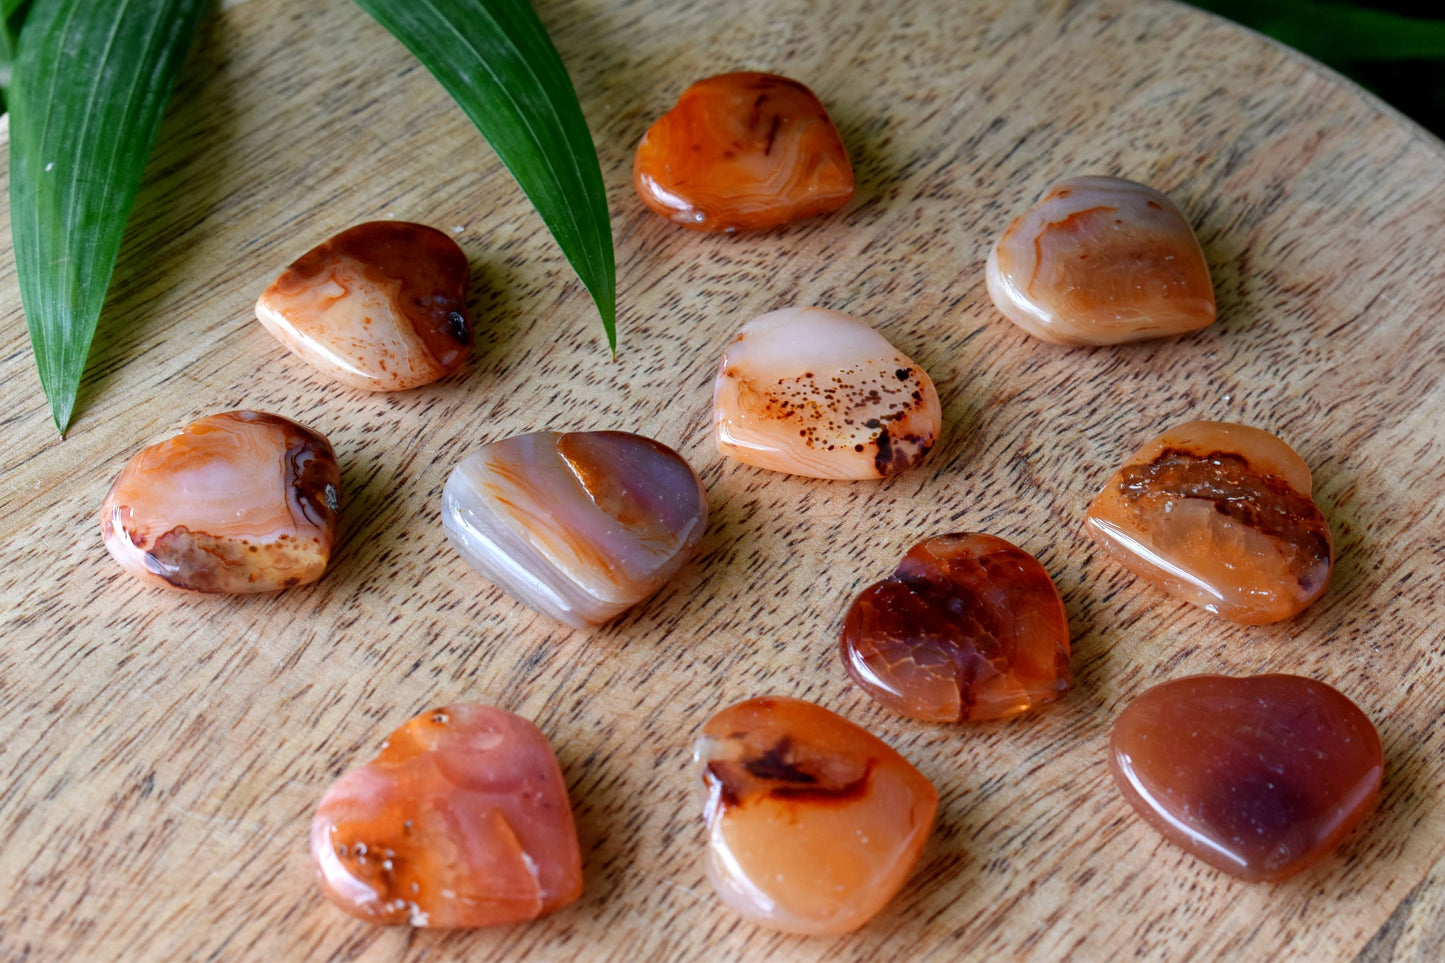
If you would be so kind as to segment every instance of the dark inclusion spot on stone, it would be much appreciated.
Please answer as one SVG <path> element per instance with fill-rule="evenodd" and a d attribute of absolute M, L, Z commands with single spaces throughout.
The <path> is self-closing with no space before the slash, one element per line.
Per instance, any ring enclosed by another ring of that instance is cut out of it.
<path fill-rule="evenodd" d="M 774 114 L 772 120 L 766 139 L 766 143 L 764 149 L 764 155 L 769 155 L 774 144 L 778 132 L 783 119 L 780 114 Z"/>
<path fill-rule="evenodd" d="M 284 456 L 286 482 L 294 496 L 295 502 L 310 522 L 324 529 L 332 524 L 339 509 L 340 472 L 332 447 L 325 437 L 310 429 L 270 416 L 263 416 L 272 419 L 286 434 L 287 449 Z"/>
<path fill-rule="evenodd" d="M 740 760 L 715 760 L 709 763 L 704 771 L 706 780 L 723 806 L 734 807 L 743 804 L 748 797 L 759 798 L 768 797 L 802 803 L 838 804 L 865 797 L 876 760 L 869 759 L 861 776 L 847 783 L 832 785 L 824 783 L 821 776 L 799 767 L 790 760 L 793 744 L 791 737 L 784 736 L 769 749 L 757 755 Z"/>
<path fill-rule="evenodd" d="M 863 774 L 851 782 L 837 786 L 815 785 L 785 785 L 772 787 L 769 791 L 770 797 L 796 802 L 827 804 L 839 804 L 858 800 L 867 795 L 869 782 L 876 761 L 871 759 L 867 763 Z"/>
<path fill-rule="evenodd" d="M 875 440 L 877 451 L 875 458 L 875 467 L 880 475 L 887 475 L 904 469 L 922 459 L 931 449 L 933 440 L 911 433 L 904 434 L 895 438 L 885 426 Z"/>
<path fill-rule="evenodd" d="M 796 767 L 787 760 L 792 748 L 792 738 L 784 737 L 771 748 L 762 754 L 747 760 L 742 764 L 748 773 L 760 779 L 788 782 L 810 784 L 818 782 L 816 777 Z"/>
<path fill-rule="evenodd" d="M 729 771 L 732 764 L 716 760 L 708 763 L 704 771 L 705 782 L 715 791 L 720 804 L 725 807 L 735 807 L 741 803 L 740 792 L 741 788 L 736 777 Z"/>
<path fill-rule="evenodd" d="M 173 528 L 158 537 L 145 558 L 148 569 L 176 588 L 202 592 L 222 592 L 227 590 L 228 581 L 225 575 L 226 560 L 214 552 L 211 547 L 213 540 L 203 532 L 194 533 L 182 525 Z"/>
<path fill-rule="evenodd" d="M 451 311 L 447 316 L 447 326 L 451 335 L 460 345 L 470 345 L 470 328 L 464 315 L 457 311 Z"/>
<path fill-rule="evenodd" d="M 891 437 L 889 431 L 885 427 L 876 438 L 877 452 L 875 459 L 875 466 L 880 475 L 887 474 L 894 458 Z"/>

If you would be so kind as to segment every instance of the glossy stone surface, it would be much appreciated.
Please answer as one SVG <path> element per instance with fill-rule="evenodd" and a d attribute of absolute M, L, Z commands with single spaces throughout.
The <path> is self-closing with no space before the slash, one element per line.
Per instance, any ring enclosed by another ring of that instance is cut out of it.
<path fill-rule="evenodd" d="M 1323 593 L 1333 566 L 1332 538 L 1327 522 L 1312 497 L 1310 469 L 1284 441 L 1261 429 L 1230 423 L 1194 422 L 1166 431 L 1131 456 L 1088 507 L 1085 529 L 1130 571 L 1170 593 L 1231 620 L 1246 624 L 1264 624 L 1290 618 Z"/>
<path fill-rule="evenodd" d="M 881 740 L 830 711 L 801 700 L 774 696 L 751 700 L 721 711 L 707 722 L 693 752 L 700 776 L 708 831 L 707 874 L 718 894 L 731 908 L 760 925 L 789 932 L 809 934 L 840 934 L 860 928 L 894 896 L 909 874 L 930 831 L 937 806 L 937 794 L 931 782 Z"/>
<path fill-rule="evenodd" d="M 634 164 L 634 185 L 643 202 L 655 212 L 695 230 L 718 232 L 768 228 L 839 209 L 854 196 L 854 177 L 842 141 L 819 99 L 804 85 L 783 77 L 760 73 L 732 73 L 701 80 L 685 90 L 675 107 L 650 128 L 638 146 Z"/>
<path fill-rule="evenodd" d="M 1369 718 L 1343 694 L 1323 683 L 1289 674 L 1248 677 L 1195 676 L 1164 683 L 1145 692 L 1126 707 L 1117 720 L 1111 738 L 1110 767 L 1124 797 L 1166 839 L 1214 867 L 1247 881 L 1275 881 L 1294 874 L 1323 858 L 1372 808 L 1382 781 L 1383 758 L 1380 740 Z"/>
<path fill-rule="evenodd" d="M 897 473 L 919 463 L 935 443 L 941 429 L 941 408 L 936 390 L 926 372 L 865 323 L 842 313 L 820 308 L 790 308 L 764 314 L 745 325 L 725 351 L 714 388 L 714 436 L 721 454 L 758 467 L 824 479 L 875 479 Z"/>
<path fill-rule="evenodd" d="M 208 416 L 186 426 L 173 437 L 141 449 L 130 459 L 111 488 L 101 511 L 100 523 L 106 548 L 123 568 L 150 583 L 173 588 L 216 593 L 265 593 L 317 580 L 327 567 L 336 530 L 340 481 L 339 469 L 330 443 L 318 432 L 279 416 L 251 411 L 234 411 Z"/>
<path fill-rule="evenodd" d="M 1046 570 L 1032 556 L 1001 538 L 975 532 L 930 537 L 911 548 L 892 576 L 865 589 L 849 608 L 839 644 L 846 671 L 868 694 L 890 709 L 920 720 L 938 722 L 1005 719 L 1060 698 L 1069 690 L 1070 633 L 1062 601 Z"/>
<path fill-rule="evenodd" d="M 444 928 L 478 927 L 533 919 L 576 900 L 582 889 L 582 873 L 579 846 L 563 776 L 546 738 L 531 722 L 497 708 L 460 703 L 422 713 L 394 731 L 375 760 L 345 774 L 324 794 L 313 819 L 309 843 L 323 893 L 346 912 L 372 923 Z"/>
<path fill-rule="evenodd" d="M 1048 341 L 1069 345 L 1105 345 L 1194 332 L 1214 322 L 1216 311 L 1213 287 L 1203 252 L 1188 222 L 1166 196 L 1144 185 L 1115 177 L 1087 176 L 1064 179 L 1049 187 L 1037 204 L 1010 225 L 991 252 L 986 269 L 987 288 L 998 310 L 1030 334 Z"/>
<path fill-rule="evenodd" d="M 530 607 L 577 628 L 605 623 L 656 591 L 681 567 L 703 536 L 707 518 L 706 494 L 696 473 L 675 451 L 651 439 L 625 432 L 604 431 L 571 433 L 533 432 L 493 443 L 467 457 L 452 473 L 442 495 L 442 518 L 449 538 L 465 559 L 487 578 Z"/>
<path fill-rule="evenodd" d="M 364 390 L 392 392 L 431 383 L 459 368 L 468 356 L 472 336 L 465 306 L 470 264 L 459 246 L 442 232 L 420 224 L 392 221 L 362 223 L 340 233 L 303 255 L 271 284 L 256 303 L 256 316 L 269 332 L 318 371 L 343 384 Z"/>

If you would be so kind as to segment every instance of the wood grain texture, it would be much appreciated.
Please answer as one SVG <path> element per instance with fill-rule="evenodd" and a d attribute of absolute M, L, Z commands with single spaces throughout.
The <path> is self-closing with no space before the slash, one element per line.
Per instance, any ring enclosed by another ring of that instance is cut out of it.
<path fill-rule="evenodd" d="M 0 899 L 0 960 L 1310 959 L 1436 959 L 1445 832 L 1440 573 L 1445 569 L 1445 256 L 1445 148 L 1420 130 L 1297 55 L 1191 9 L 1152 0 L 828 0 L 738 0 L 725 16 L 702 0 L 540 0 L 539 9 L 572 72 L 600 150 L 618 240 L 621 354 L 611 362 L 590 302 L 504 170 L 429 75 L 347 0 L 225 4 L 203 23 L 135 210 L 70 438 L 55 439 L 27 347 L 10 249 L 0 249 L 0 393 L 6 464 L 0 483 Z M 458 934 L 366 927 L 322 902 L 305 847 L 310 811 L 334 776 L 372 756 L 386 733 L 428 705 L 486 701 L 535 719 L 557 749 L 577 814 L 587 881 L 581 901 L 537 924 Z M 724 912 L 701 875 L 702 826 L 688 765 L 693 732 L 717 708 L 771 691 L 815 700 L 874 730 L 936 782 L 942 797 L 938 826 L 909 884 L 865 930 L 838 940 L 778 936 Z M 1294 671 L 1340 687 L 1379 725 L 1389 767 L 1379 808 L 1326 862 L 1279 886 L 1246 886 L 1183 856 L 1134 817 L 1106 774 L 1107 730 L 1121 706 L 1149 685 L 1193 672 Z M 665 590 L 607 629 L 573 632 L 514 604 L 465 566 L 443 537 L 437 504 L 448 471 L 474 446 L 527 430 L 635 429 L 678 448 L 708 484 L 713 519 L 699 554 Z M 1123 457 L 1165 426 L 1200 418 L 1244 421 L 1279 433 L 1309 462 L 1340 556 L 1330 590 L 1298 619 L 1260 629 L 1230 625 L 1143 586 L 1091 545 L 1080 529 L 1086 503 Z M 343 464 L 343 537 L 322 582 L 268 598 L 192 598 L 144 587 L 105 555 L 95 515 L 113 476 L 141 442 L 211 412 L 244 406 L 291 416 L 328 434 Z M 846 606 L 920 538 L 957 529 L 993 532 L 1036 554 L 1062 588 L 1074 637 L 1075 691 L 1045 711 L 1004 724 L 929 727 L 886 713 L 849 684 L 834 650 Z M 707 438 L 713 365 L 736 327 L 763 311 L 810 302 L 863 316 L 932 374 L 944 403 L 944 440 L 921 467 L 882 483 L 823 483 L 774 475 L 719 459 Z M 1217 285 L 1221 321 L 1195 337 L 1105 349 L 1064 349 L 1030 339 L 995 313 L 983 288 L 983 262 L 995 235 L 1053 179 L 1082 172 L 1126 175 L 1165 190 L 1197 227 Z M 385 216 L 451 230 L 473 261 L 478 347 L 463 374 L 398 396 L 369 396 L 321 382 L 251 318 L 254 298 L 289 261 L 341 227 Z M 831 109 L 857 166 L 859 196 L 835 216 L 760 235 L 700 236 L 647 213 L 630 189 L 631 150 L 647 127 L 698 77 L 733 69 L 777 70 L 806 81 Z"/>

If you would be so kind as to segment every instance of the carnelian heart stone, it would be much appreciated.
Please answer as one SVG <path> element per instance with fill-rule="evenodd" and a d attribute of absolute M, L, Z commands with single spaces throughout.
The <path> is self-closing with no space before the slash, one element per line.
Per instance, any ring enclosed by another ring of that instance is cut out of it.
<path fill-rule="evenodd" d="M 325 572 L 335 538 L 340 504 L 340 471 L 330 442 L 317 431 L 276 415 L 246 410 L 213 414 L 191 423 L 172 436 L 133 454 L 110 490 L 101 511 L 101 529 L 107 550 L 125 569 L 148 583 L 189 591 L 238 594 L 275 591 L 315 581 Z"/>
<path fill-rule="evenodd" d="M 1244 624 L 1267 624 L 1295 616 L 1324 592 L 1333 567 L 1333 540 L 1325 517 L 1313 499 L 1311 473 L 1302 459 L 1283 440 L 1261 429 L 1232 423 L 1192 422 L 1164 432 L 1132 455 L 1090 504 L 1085 523 L 1086 531 L 1132 572 L 1165 591 L 1223 617 Z"/>
<path fill-rule="evenodd" d="M 854 196 L 854 177 L 842 140 L 819 99 L 801 83 L 773 74 L 741 72 L 707 78 L 686 89 L 675 107 L 650 128 L 639 144 L 634 163 L 634 186 L 645 205 L 665 217 L 696 230 L 717 232 L 767 228 L 838 209 Z"/>
<path fill-rule="evenodd" d="M 859 928 L 891 899 L 907 877 L 930 831 L 939 799 L 931 782 L 888 745 L 861 728 L 822 707 L 801 700 L 776 696 L 755 699 L 724 709 L 706 723 L 694 751 L 704 795 L 709 839 L 707 873 L 720 897 L 733 909 L 764 927 L 804 934 L 839 934 Z"/>
<path fill-rule="evenodd" d="M 562 774 L 545 738 L 533 723 L 494 707 L 459 703 L 425 712 L 393 732 L 377 759 L 342 776 L 321 799 L 311 826 L 311 849 L 324 894 L 349 913 L 369 922 L 443 928 L 477 927 L 532 919 L 572 902 L 581 894 L 582 876 L 579 846 Z"/>
<path fill-rule="evenodd" d="M 941 409 L 936 389 L 927 373 L 863 321 L 824 308 L 784 308 L 758 317 L 743 326 L 725 350 L 714 386 L 713 433 L 720 454 L 763 468 L 818 478 L 859 480 L 886 477 L 919 464 L 936 442 L 942 429 Z"/>
<path fill-rule="evenodd" d="M 1303 677 L 1276 674 L 1251 677 L 1195 676 L 1164 683 L 1141 694 L 1120 713 L 1111 738 L 1110 766 L 1120 790 L 1135 809 L 1168 840 L 1210 865 L 1247 881 L 1273 881 L 1286 878 L 1323 858 L 1370 811 L 1381 785 L 1384 755 L 1374 725 L 1350 699 L 1328 685 Z"/>
<path fill-rule="evenodd" d="M 392 220 L 358 224 L 328 239 L 299 258 L 266 289 L 255 306 L 256 317 L 271 334 L 318 371 L 342 384 L 368 391 L 398 391 L 431 383 L 458 369 L 468 357 L 472 335 L 466 305 L 469 261 L 457 243 L 440 231 L 424 225 Z"/>
<path fill-rule="evenodd" d="M 849 609 L 841 636 L 841 653 L 846 670 L 861 687 L 885 706 L 914 718 L 933 722 L 1003 719 L 1060 698 L 1069 690 L 1070 641 L 1067 619 L 1059 593 L 1038 560 L 1005 540 L 986 534 L 964 533 L 929 538 L 910 549 L 892 576 L 865 589 Z"/>
<path fill-rule="evenodd" d="M 996 244 L 986 264 L 986 287 L 999 310 L 1028 333 L 1044 340 L 1067 345 L 1107 345 L 1194 332 L 1215 321 L 1216 301 L 1205 255 L 1188 221 L 1165 195 L 1145 185 L 1115 177 L 1087 176 L 1069 178 L 1052 185 L 1033 208 L 1013 222 Z"/>

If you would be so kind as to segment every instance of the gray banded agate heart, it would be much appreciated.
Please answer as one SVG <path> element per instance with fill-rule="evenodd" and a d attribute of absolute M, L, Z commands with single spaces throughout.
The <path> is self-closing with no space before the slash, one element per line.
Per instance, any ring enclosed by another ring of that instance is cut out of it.
<path fill-rule="evenodd" d="M 495 442 L 467 457 L 452 473 L 442 495 L 443 524 L 453 545 L 474 568 L 523 603 L 575 628 L 605 623 L 656 591 L 678 570 L 699 542 L 707 524 L 706 493 L 696 473 L 675 451 L 651 439 L 625 432 L 602 431 L 570 433 L 534 432 Z"/>

